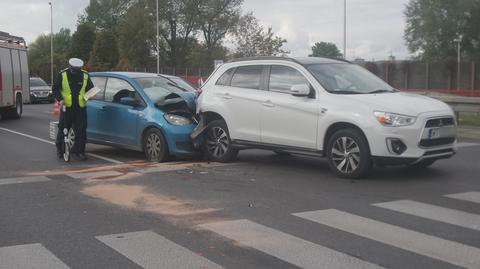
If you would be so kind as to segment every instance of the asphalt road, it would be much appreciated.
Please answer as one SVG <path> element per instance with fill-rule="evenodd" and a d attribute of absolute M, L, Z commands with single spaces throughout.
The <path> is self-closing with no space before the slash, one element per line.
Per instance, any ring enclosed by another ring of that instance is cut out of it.
<path fill-rule="evenodd" d="M 0 122 L 0 269 L 33 268 L 408 268 L 480 268 L 480 139 L 463 141 L 457 155 L 451 159 L 437 162 L 430 169 L 415 171 L 404 168 L 376 169 L 369 177 L 359 180 L 337 179 L 329 170 L 325 160 L 293 156 L 279 156 L 267 151 L 253 150 L 242 152 L 237 163 L 224 165 L 203 162 L 199 160 L 176 160 L 163 164 L 145 163 L 141 153 L 88 144 L 89 161 L 65 163 L 56 159 L 54 147 L 49 139 L 49 121 L 56 119 L 51 115 L 51 105 L 27 105 L 22 120 Z"/>

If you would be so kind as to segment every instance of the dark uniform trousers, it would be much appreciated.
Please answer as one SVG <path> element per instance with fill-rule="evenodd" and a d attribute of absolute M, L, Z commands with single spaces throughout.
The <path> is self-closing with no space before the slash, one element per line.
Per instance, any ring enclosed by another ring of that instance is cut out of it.
<path fill-rule="evenodd" d="M 75 134 L 75 141 L 70 153 L 84 153 L 85 151 L 86 138 L 87 118 L 86 108 L 74 107 L 73 106 L 70 108 L 66 108 L 65 112 L 61 111 L 58 127 L 58 131 L 56 141 L 57 150 L 61 150 L 64 139 L 63 129 L 65 128 L 69 129 L 73 127 Z"/>

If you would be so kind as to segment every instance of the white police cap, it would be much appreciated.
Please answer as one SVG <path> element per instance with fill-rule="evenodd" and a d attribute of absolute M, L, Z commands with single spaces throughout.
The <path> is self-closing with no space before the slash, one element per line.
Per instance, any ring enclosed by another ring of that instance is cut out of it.
<path fill-rule="evenodd" d="M 69 60 L 69 64 L 70 66 L 75 68 L 79 68 L 83 67 L 84 63 L 81 59 L 75 58 L 70 58 Z"/>

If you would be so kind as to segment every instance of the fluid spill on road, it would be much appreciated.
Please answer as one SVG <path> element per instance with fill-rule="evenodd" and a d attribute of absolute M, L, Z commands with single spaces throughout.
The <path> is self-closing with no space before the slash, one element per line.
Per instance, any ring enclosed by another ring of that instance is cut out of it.
<path fill-rule="evenodd" d="M 176 217 L 185 217 L 198 214 L 209 214 L 219 211 L 219 209 L 207 208 L 202 209 L 194 207 L 191 203 L 159 194 L 147 192 L 144 186 L 109 183 L 107 184 L 96 184 L 86 186 L 81 192 L 88 196 L 100 199 L 109 203 L 126 208 L 138 210 L 164 215 Z"/>

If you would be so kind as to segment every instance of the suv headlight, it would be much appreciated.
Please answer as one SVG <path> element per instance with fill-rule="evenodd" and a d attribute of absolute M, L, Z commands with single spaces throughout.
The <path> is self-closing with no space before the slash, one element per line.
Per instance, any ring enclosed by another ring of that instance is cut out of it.
<path fill-rule="evenodd" d="M 188 125 L 192 123 L 192 120 L 188 118 L 173 114 L 165 114 L 164 117 L 167 121 L 169 123 L 173 125 L 178 125 L 182 126 L 184 125 Z"/>
<path fill-rule="evenodd" d="M 416 120 L 416 118 L 417 117 L 398 114 L 387 112 L 375 111 L 374 114 L 377 120 L 383 125 L 393 127 L 406 126 L 414 124 Z"/>

